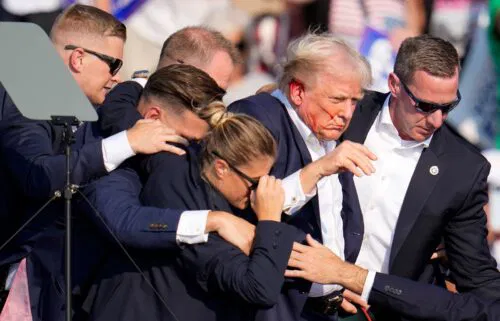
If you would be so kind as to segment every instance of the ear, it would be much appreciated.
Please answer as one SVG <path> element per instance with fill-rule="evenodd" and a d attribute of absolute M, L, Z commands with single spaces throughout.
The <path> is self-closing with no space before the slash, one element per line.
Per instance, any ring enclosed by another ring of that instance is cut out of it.
<path fill-rule="evenodd" d="M 71 71 L 78 73 L 82 72 L 84 68 L 84 60 L 83 62 L 84 55 L 84 51 L 79 48 L 77 48 L 72 51 L 69 57 L 69 67 Z"/>
<path fill-rule="evenodd" d="M 390 73 L 388 79 L 388 86 L 392 96 L 396 98 L 399 98 L 401 94 L 402 87 L 401 83 L 399 79 L 394 73 Z"/>
<path fill-rule="evenodd" d="M 215 174 L 218 179 L 222 179 L 228 172 L 229 168 L 226 162 L 225 161 L 218 158 L 216 158 L 214 164 Z"/>
<path fill-rule="evenodd" d="M 160 107 L 156 106 L 152 105 L 154 106 L 149 107 L 145 113 L 144 116 L 145 119 L 151 119 L 156 120 L 161 119 L 162 113 L 164 112 Z"/>
<path fill-rule="evenodd" d="M 290 99 L 293 105 L 298 106 L 299 106 L 303 103 L 305 94 L 305 88 L 302 82 L 301 82 L 294 79 L 289 83 L 289 93 Z"/>

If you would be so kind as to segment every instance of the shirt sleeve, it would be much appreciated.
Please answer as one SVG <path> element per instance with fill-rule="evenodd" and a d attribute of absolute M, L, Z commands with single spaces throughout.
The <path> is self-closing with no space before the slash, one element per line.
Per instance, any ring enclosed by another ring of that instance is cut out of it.
<path fill-rule="evenodd" d="M 178 243 L 195 244 L 202 243 L 206 243 L 208 239 L 208 233 L 205 233 L 206 224 L 209 211 L 207 210 L 201 210 L 197 211 L 184 211 L 181 216 L 178 224 L 177 229 L 176 239 Z"/>
<path fill-rule="evenodd" d="M 288 215 L 292 215 L 301 209 L 310 199 L 316 195 L 317 191 L 316 186 L 311 193 L 305 194 L 302 188 L 300 177 L 300 169 L 294 173 L 283 179 L 282 183 L 285 193 L 285 200 L 283 208 L 283 212 Z"/>
<path fill-rule="evenodd" d="M 365 300 L 367 303 L 372 288 L 373 286 L 376 273 L 375 271 L 369 270 L 365 282 L 361 296 L 363 300 Z"/>
<path fill-rule="evenodd" d="M 131 157 L 135 155 L 135 154 L 131 147 L 126 134 L 126 130 L 116 134 L 102 140 L 102 148 L 104 165 L 107 171 L 110 172 L 117 168 L 122 162 Z"/>

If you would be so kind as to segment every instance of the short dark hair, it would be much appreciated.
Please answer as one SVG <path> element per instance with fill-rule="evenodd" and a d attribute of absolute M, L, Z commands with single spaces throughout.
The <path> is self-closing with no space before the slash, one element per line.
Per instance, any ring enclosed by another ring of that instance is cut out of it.
<path fill-rule="evenodd" d="M 214 101 L 221 101 L 226 91 L 219 87 L 215 81 L 205 72 L 191 65 L 176 64 L 165 67 L 159 69 L 150 76 L 146 84 L 142 94 L 141 99 L 158 102 L 162 106 L 166 108 L 183 109 L 188 109 L 196 113 Z"/>
<path fill-rule="evenodd" d="M 181 63 L 193 64 L 193 60 L 205 65 L 210 62 L 215 52 L 219 50 L 223 51 L 229 54 L 234 64 L 239 63 L 240 57 L 234 45 L 219 32 L 206 27 L 195 26 L 186 27 L 177 31 L 167 38 L 163 45 L 160 55 L 158 66 L 162 67 L 169 64 L 183 62 Z"/>
<path fill-rule="evenodd" d="M 460 61 L 457 51 L 451 43 L 440 38 L 428 35 L 422 35 L 420 36 L 408 38 L 403 41 L 397 54 L 394 69 L 395 74 L 405 83 L 411 83 L 415 72 L 419 70 L 437 77 L 448 78 L 452 78 L 460 67 Z"/>
<path fill-rule="evenodd" d="M 76 4 L 69 7 L 60 14 L 55 21 L 51 31 L 51 38 L 54 40 L 58 33 L 77 33 L 91 36 L 108 37 L 117 37 L 126 42 L 126 26 L 118 20 L 112 15 L 104 11 L 92 6 Z"/>

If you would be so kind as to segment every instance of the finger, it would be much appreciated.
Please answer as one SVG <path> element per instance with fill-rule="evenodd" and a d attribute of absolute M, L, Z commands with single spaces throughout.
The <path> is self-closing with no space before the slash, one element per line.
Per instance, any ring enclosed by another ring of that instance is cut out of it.
<path fill-rule="evenodd" d="M 369 307 L 368 306 L 367 302 L 360 296 L 357 294 L 351 291 L 346 289 L 343 293 L 344 298 L 345 298 L 349 301 L 359 305 L 365 308 Z"/>
<path fill-rule="evenodd" d="M 348 159 L 352 161 L 355 165 L 361 169 L 362 169 L 365 174 L 369 175 L 375 172 L 375 168 L 372 163 L 370 159 L 364 154 L 359 151 L 355 150 L 346 157 Z"/>
<path fill-rule="evenodd" d="M 344 168 L 349 171 L 353 173 L 354 175 L 358 177 L 362 177 L 363 176 L 363 172 L 359 169 L 358 168 L 352 161 L 348 160 L 345 163 L 344 161 L 343 168 Z"/>
<path fill-rule="evenodd" d="M 306 237 L 307 243 L 312 247 L 316 248 L 320 248 L 325 247 L 322 244 L 317 241 L 309 234 L 307 234 Z"/>
<path fill-rule="evenodd" d="M 166 134 L 161 137 L 162 140 L 166 142 L 175 143 L 181 144 L 186 146 L 190 143 L 183 137 L 178 135 Z"/>
<path fill-rule="evenodd" d="M 357 308 L 352 304 L 345 299 L 344 298 L 341 304 L 341 307 L 344 311 L 352 314 L 356 314 L 357 312 Z"/>
<path fill-rule="evenodd" d="M 155 121 L 152 119 L 140 119 L 135 123 L 138 124 L 143 124 L 152 123 Z"/>
<path fill-rule="evenodd" d="M 186 153 L 185 150 L 182 149 L 172 145 L 166 144 L 162 145 L 161 146 L 161 150 L 164 151 L 179 155 L 183 155 Z"/>
<path fill-rule="evenodd" d="M 298 261 L 303 261 L 303 257 L 302 253 L 295 251 L 292 250 L 291 254 L 290 252 L 290 258 Z"/>
<path fill-rule="evenodd" d="M 287 270 L 289 269 L 285 270 L 285 277 L 296 278 L 304 278 L 305 276 L 305 272 L 301 270 Z"/>
<path fill-rule="evenodd" d="M 357 143 L 353 145 L 356 147 L 354 148 L 356 148 L 369 158 L 372 160 L 376 160 L 378 159 L 376 155 L 372 152 L 365 146 L 361 144 Z"/>
<path fill-rule="evenodd" d="M 307 265 L 307 264 L 301 261 L 297 260 L 293 258 L 290 258 L 288 261 L 288 266 L 294 268 L 298 269 L 303 271 L 308 270 Z"/>
<path fill-rule="evenodd" d="M 267 188 L 267 184 L 269 179 L 269 177 L 268 175 L 264 175 L 259 179 L 259 183 L 257 189 L 260 192 Z"/>
<path fill-rule="evenodd" d="M 300 243 L 296 242 L 294 242 L 293 245 L 293 251 L 296 251 L 302 253 L 306 252 L 309 248 L 307 245 L 304 245 Z"/>

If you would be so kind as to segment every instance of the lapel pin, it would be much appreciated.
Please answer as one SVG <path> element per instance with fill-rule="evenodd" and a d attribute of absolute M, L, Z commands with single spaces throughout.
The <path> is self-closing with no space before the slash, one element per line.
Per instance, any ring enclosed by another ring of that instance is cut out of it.
<path fill-rule="evenodd" d="M 435 176 L 436 175 L 439 173 L 439 169 L 438 166 L 431 166 L 429 171 L 431 175 Z"/>

